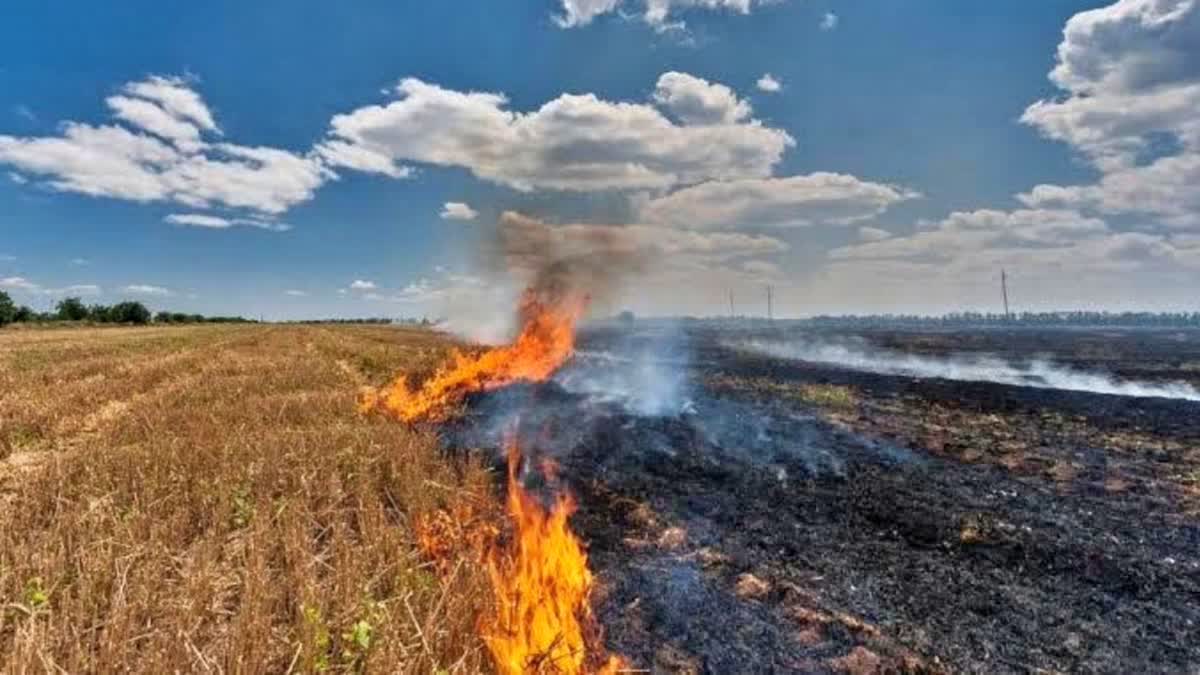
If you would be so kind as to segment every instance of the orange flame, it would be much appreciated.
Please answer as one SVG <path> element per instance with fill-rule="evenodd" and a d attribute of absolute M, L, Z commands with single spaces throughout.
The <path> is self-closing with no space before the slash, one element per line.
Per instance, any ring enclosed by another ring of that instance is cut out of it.
<path fill-rule="evenodd" d="M 480 626 L 498 671 L 503 675 L 538 673 L 573 675 L 593 672 L 610 675 L 625 665 L 619 657 L 605 657 L 590 604 L 592 578 L 582 544 L 569 528 L 568 519 L 575 509 L 575 501 L 567 492 L 559 492 L 548 509 L 516 480 L 521 454 L 513 441 L 508 453 L 508 509 L 515 531 L 511 549 L 502 552 L 491 546 L 484 555 L 495 598 L 495 612 L 481 618 Z M 381 391 L 366 389 L 361 406 L 363 413 L 379 408 L 405 422 L 446 421 L 468 394 L 497 388 L 519 381 L 542 381 L 550 377 L 574 352 L 575 328 L 587 305 L 586 296 L 541 293 L 527 289 L 521 300 L 521 331 L 512 344 L 472 354 L 459 351 L 419 388 L 413 389 L 403 374 Z M 471 512 L 443 513 L 417 522 L 418 543 L 432 560 L 444 561 L 457 542 L 495 540 L 496 528 L 480 525 L 477 533 L 466 534 L 463 520 L 471 520 Z M 547 461 L 542 468 L 551 477 L 558 467 Z"/>
<path fill-rule="evenodd" d="M 453 353 L 451 361 L 440 369 L 418 389 L 411 388 L 406 376 L 402 375 L 381 391 L 367 390 L 361 404 L 363 412 L 379 408 L 407 422 L 423 420 L 437 422 L 446 420 L 465 396 L 471 393 L 498 388 L 519 381 L 542 381 L 551 376 L 574 351 L 575 327 L 586 306 L 586 297 L 574 296 L 551 302 L 535 291 L 527 290 L 521 300 L 521 331 L 513 343 L 474 354 L 457 351 Z"/>
<path fill-rule="evenodd" d="M 575 509 L 574 498 L 560 491 L 549 510 L 522 487 L 515 474 L 521 455 L 515 442 L 510 445 L 508 457 L 508 510 L 516 529 L 511 550 L 505 553 L 491 552 L 486 560 L 496 602 L 495 614 L 483 619 L 483 633 L 498 670 L 502 675 L 515 675 L 532 672 L 571 675 L 584 672 L 615 673 L 625 664 L 615 655 L 604 659 L 602 649 L 593 649 L 589 660 L 588 641 L 594 641 L 599 632 L 589 602 L 593 582 L 581 541 L 571 532 L 567 521 Z"/>

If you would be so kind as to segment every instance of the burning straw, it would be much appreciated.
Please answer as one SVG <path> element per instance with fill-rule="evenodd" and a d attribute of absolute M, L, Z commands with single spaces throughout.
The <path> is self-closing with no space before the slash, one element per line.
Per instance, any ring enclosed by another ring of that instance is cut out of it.
<path fill-rule="evenodd" d="M 494 612 L 480 618 L 480 629 L 498 671 L 506 675 L 535 672 L 574 675 L 582 673 L 616 673 L 624 664 L 619 657 L 606 655 L 589 601 L 593 582 L 582 543 L 570 529 L 568 521 L 576 507 L 574 499 L 563 487 L 556 490 L 547 505 L 527 490 L 517 476 L 522 457 L 515 439 L 508 446 L 508 510 L 514 533 L 508 546 L 499 546 L 490 527 L 491 543 L 483 552 L 495 599 Z M 384 390 L 368 390 L 360 406 L 364 412 L 379 411 L 407 423 L 447 421 L 469 394 L 498 388 L 520 381 L 541 382 L 551 377 L 574 352 L 576 325 L 586 308 L 587 296 L 565 291 L 561 285 L 546 283 L 526 291 L 520 305 L 521 330 L 512 344 L 472 353 L 456 351 L 447 364 L 416 388 L 402 375 Z"/>

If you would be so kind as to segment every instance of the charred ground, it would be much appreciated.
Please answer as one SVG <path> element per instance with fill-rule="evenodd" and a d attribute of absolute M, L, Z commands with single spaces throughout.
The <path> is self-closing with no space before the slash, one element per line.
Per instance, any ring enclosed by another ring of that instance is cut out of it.
<path fill-rule="evenodd" d="M 558 457 L 581 499 L 575 527 L 589 544 L 593 567 L 604 584 L 597 605 L 611 647 L 655 672 L 1186 672 L 1200 664 L 1200 510 L 1200 403 L 884 375 L 752 355 L 727 348 L 724 331 L 688 330 L 678 342 L 686 353 L 687 406 L 673 414 L 636 414 L 618 403 L 601 403 L 552 383 L 492 393 L 473 399 L 462 433 L 478 433 L 497 412 L 521 399 L 529 442 Z M 871 343 L 910 352 L 938 354 L 976 350 L 1016 358 L 1043 352 L 1068 365 L 1145 379 L 1197 381 L 1200 344 L 1195 333 L 1103 333 L 1073 330 L 980 334 L 875 332 L 861 336 Z M 629 336 L 601 329 L 584 336 L 581 348 L 600 351 Z M 484 438 L 459 438 L 459 445 L 486 445 Z"/>

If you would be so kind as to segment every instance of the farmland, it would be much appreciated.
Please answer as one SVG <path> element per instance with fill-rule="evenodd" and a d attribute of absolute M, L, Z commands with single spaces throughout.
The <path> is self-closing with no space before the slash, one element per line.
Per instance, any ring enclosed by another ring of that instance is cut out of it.
<path fill-rule="evenodd" d="M 444 424 L 409 424 L 359 410 L 360 390 L 408 372 L 418 382 L 445 360 L 451 341 L 426 330 L 358 326 L 210 326 L 33 330 L 0 332 L 0 671 L 245 671 L 489 672 L 493 666 L 479 628 L 495 597 L 472 539 L 505 529 L 499 426 L 519 409 L 526 451 L 546 454 L 579 502 L 573 521 L 597 580 L 592 599 L 607 648 L 636 668 L 659 672 L 1185 672 L 1200 662 L 1200 525 L 1200 404 L 1190 401 L 874 373 L 739 350 L 722 331 L 700 326 L 672 336 L 650 362 L 622 360 L 627 346 L 662 342 L 658 329 L 642 326 L 585 330 L 576 356 L 556 377 L 472 393 Z M 1200 342 L 1192 332 L 967 334 L 879 331 L 858 336 L 868 344 L 933 357 L 966 350 L 1009 356 L 1045 351 L 1062 363 L 1155 381 L 1197 382 Z M 618 397 L 652 390 L 664 371 L 680 383 L 650 408 Z"/>
<path fill-rule="evenodd" d="M 435 576 L 414 545 L 412 523 L 441 508 L 481 511 L 490 508 L 490 476 L 478 463 L 442 459 L 432 435 L 354 413 L 358 385 L 402 369 L 421 369 L 442 356 L 446 344 L 428 333 L 364 327 L 193 326 L 0 332 L 0 633 L 0 672 L 232 671 L 253 672 L 364 669 L 407 672 L 478 672 L 486 661 L 473 621 L 488 593 L 480 592 L 481 570 L 462 564 L 453 575 Z"/>

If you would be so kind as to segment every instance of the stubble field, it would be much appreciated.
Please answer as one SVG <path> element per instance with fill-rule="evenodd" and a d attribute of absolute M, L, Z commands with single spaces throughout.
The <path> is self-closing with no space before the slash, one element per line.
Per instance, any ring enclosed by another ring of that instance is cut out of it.
<path fill-rule="evenodd" d="M 193 327 L 10 331 L 0 334 L 0 672 L 303 672 L 369 670 L 373 672 L 479 672 L 488 661 L 473 621 L 490 595 L 479 566 L 455 563 L 445 574 L 433 571 L 414 542 L 414 525 L 444 511 L 491 517 L 493 476 L 476 462 L 443 458 L 433 435 L 354 413 L 358 386 L 406 370 L 425 370 L 443 357 L 448 344 L 428 332 L 364 327 L 197 326 Z"/>

